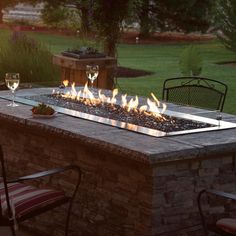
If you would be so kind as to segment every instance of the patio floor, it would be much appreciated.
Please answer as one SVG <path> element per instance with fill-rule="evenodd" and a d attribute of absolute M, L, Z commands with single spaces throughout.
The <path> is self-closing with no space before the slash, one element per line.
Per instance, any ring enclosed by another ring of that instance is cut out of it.
<path fill-rule="evenodd" d="M 3 236 L 12 236 L 10 229 L 11 228 L 5 227 L 1 227 L 0 230 L 0 235 Z M 31 234 L 27 232 L 25 232 L 25 231 L 21 229 L 22 230 L 17 231 L 17 236 L 35 236 L 35 234 Z"/>

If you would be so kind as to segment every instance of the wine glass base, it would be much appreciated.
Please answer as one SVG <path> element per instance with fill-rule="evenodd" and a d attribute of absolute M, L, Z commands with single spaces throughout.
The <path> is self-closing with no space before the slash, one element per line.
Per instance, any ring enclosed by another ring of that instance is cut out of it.
<path fill-rule="evenodd" d="M 11 103 L 6 106 L 10 107 L 18 107 L 19 105 L 15 103 Z"/>

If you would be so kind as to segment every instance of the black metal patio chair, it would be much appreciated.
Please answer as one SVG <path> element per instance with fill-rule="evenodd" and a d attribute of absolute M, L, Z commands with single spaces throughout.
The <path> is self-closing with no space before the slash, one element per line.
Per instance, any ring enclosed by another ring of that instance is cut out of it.
<path fill-rule="evenodd" d="M 67 166 L 36 173 L 30 175 L 17 178 L 13 180 L 7 180 L 3 152 L 0 144 L 0 162 L 1 166 L 0 189 L 0 226 L 9 226 L 11 230 L 12 236 L 16 236 L 16 231 L 15 226 L 19 223 L 25 220 L 38 215 L 45 212 L 53 209 L 63 204 L 68 203 L 68 209 L 66 218 L 65 231 L 65 235 L 67 236 L 68 234 L 70 215 L 72 207 L 72 204 L 79 186 L 81 179 L 81 172 L 79 167 L 75 165 L 71 165 Z M 73 194 L 71 196 L 67 196 L 64 191 L 47 188 L 38 188 L 28 184 L 22 183 L 23 181 L 32 180 L 64 172 L 71 170 L 77 172 L 77 181 L 74 188 Z"/>
<path fill-rule="evenodd" d="M 227 193 L 221 191 L 213 190 L 202 190 L 198 195 L 197 201 L 198 203 L 198 207 L 201 219 L 204 232 L 206 236 L 212 235 L 210 234 L 213 233 L 217 235 L 227 236 L 231 236 L 236 235 L 236 218 L 233 218 L 226 213 L 225 213 L 221 216 L 216 218 L 208 214 L 204 214 L 203 206 L 202 201 L 203 203 L 203 199 L 202 199 L 204 195 L 208 197 L 211 196 L 223 199 L 232 201 L 236 201 L 236 196 L 235 194 Z M 208 201 L 210 201 L 209 198 Z"/>
<path fill-rule="evenodd" d="M 170 102 L 183 105 L 187 105 L 196 107 L 209 109 L 222 111 L 224 104 L 226 95 L 228 90 L 227 85 L 221 82 L 214 80 L 206 78 L 198 77 L 179 77 L 177 78 L 171 78 L 164 81 L 163 87 L 162 100 L 167 101 L 165 102 Z"/>

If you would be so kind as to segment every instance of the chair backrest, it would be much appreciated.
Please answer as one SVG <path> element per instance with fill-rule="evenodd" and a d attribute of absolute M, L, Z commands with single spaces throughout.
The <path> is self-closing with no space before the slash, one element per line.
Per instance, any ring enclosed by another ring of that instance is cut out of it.
<path fill-rule="evenodd" d="M 183 105 L 188 105 L 203 108 L 218 110 L 222 111 L 224 104 L 226 95 L 228 90 L 227 85 L 221 82 L 214 80 L 206 78 L 198 77 L 181 77 L 177 78 L 171 78 L 164 81 L 163 88 L 162 98 L 164 101 L 171 102 Z"/>
<path fill-rule="evenodd" d="M 1 195 L 0 193 L 0 219 L 2 215 L 2 213 L 1 199 L 4 197 L 6 198 L 7 208 L 8 213 L 8 217 L 10 218 L 12 217 L 12 213 L 10 204 L 10 200 L 7 186 L 7 180 L 5 166 L 3 152 L 1 145 L 0 146 L 0 160 L 1 168 L 0 177 L 2 178 L 2 182 L 0 182 L 0 184 L 3 184 L 4 191 L 4 195 L 6 196 L 2 196 Z"/>

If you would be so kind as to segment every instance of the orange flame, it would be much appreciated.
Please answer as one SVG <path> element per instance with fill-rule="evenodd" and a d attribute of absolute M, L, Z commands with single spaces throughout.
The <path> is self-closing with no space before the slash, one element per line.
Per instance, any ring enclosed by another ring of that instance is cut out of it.
<path fill-rule="evenodd" d="M 134 100 L 132 97 L 127 105 L 127 111 L 129 112 L 131 110 L 136 110 L 139 104 L 139 101 L 137 95 Z"/>
<path fill-rule="evenodd" d="M 166 104 L 160 102 L 152 92 L 151 94 L 152 100 L 148 98 L 147 101 L 147 105 L 145 105 L 139 106 L 139 100 L 138 96 L 135 96 L 135 98 L 131 98 L 128 102 L 127 98 L 127 94 L 121 95 L 121 97 L 120 106 L 130 112 L 131 110 L 135 112 L 144 113 L 147 115 L 155 117 L 155 118 L 164 120 L 165 119 L 162 115 L 165 111 L 167 107 Z M 108 103 L 112 106 L 116 105 L 117 101 L 118 89 L 114 89 L 111 97 L 109 97 L 104 94 L 103 94 L 101 90 L 98 91 L 98 95 L 97 97 L 89 90 L 87 82 L 84 87 L 84 88 L 80 90 L 77 92 L 76 90 L 75 83 L 72 83 L 71 87 L 71 91 L 69 91 L 65 94 L 60 95 L 62 96 L 62 97 L 80 101 L 87 105 L 95 105 L 99 104 Z M 63 83 L 66 87 L 68 81 L 67 79 L 67 82 L 63 81 Z"/>
<path fill-rule="evenodd" d="M 65 87 L 68 87 L 69 83 L 69 80 L 63 80 L 63 82 L 62 82 Z"/>

